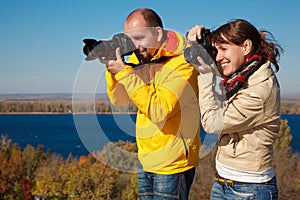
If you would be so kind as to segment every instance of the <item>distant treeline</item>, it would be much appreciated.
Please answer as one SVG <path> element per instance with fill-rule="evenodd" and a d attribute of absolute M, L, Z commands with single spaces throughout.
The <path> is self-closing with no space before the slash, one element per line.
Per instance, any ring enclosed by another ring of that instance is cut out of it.
<path fill-rule="evenodd" d="M 28 100 L 24 101 L 20 100 L 4 100 L 0 102 L 0 113 L 45 113 L 60 113 L 64 114 L 69 113 L 101 113 L 124 112 L 138 112 L 136 107 L 132 102 L 128 105 L 120 107 L 112 106 L 109 101 L 98 101 L 94 102 L 88 101 L 77 101 L 72 103 L 72 101 L 65 101 L 55 100 L 51 101 L 47 100 Z M 283 101 L 281 109 L 282 114 L 300 114 L 300 101 Z"/>
<path fill-rule="evenodd" d="M 24 101 L 16 100 L 6 100 L 4 101 L 0 101 L 0 113 L 60 113 L 64 114 L 69 113 L 101 113 L 124 112 L 136 112 L 137 110 L 136 106 L 133 103 L 129 103 L 129 105 L 117 107 L 112 105 L 109 101 L 100 101 L 96 102 L 86 101 L 76 101 L 72 103 L 72 101 L 61 101 L 35 100 Z"/>
<path fill-rule="evenodd" d="M 283 101 L 281 105 L 281 110 L 282 114 L 300 114 L 300 102 L 296 101 L 298 102 L 290 101 Z"/>

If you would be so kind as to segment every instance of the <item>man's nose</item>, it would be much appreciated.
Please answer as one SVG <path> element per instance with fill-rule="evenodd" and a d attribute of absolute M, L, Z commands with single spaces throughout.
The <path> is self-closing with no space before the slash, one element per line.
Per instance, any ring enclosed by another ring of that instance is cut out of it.
<path fill-rule="evenodd" d="M 133 39 L 131 39 L 136 49 L 139 49 L 139 45 L 140 46 L 138 41 Z"/>

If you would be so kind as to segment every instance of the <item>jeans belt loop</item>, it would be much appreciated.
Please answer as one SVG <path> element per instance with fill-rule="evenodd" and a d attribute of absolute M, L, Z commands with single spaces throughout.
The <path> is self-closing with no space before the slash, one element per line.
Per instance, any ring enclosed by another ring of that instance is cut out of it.
<path fill-rule="evenodd" d="M 220 175 L 216 173 L 216 180 L 220 183 L 225 184 L 226 187 L 231 186 L 232 187 L 235 183 L 239 183 L 240 182 L 236 182 L 232 180 L 221 177 Z"/>

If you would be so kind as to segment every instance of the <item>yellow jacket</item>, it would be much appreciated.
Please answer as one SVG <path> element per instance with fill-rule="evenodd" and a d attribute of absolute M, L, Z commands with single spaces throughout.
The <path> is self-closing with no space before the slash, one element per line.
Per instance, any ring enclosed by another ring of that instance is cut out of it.
<path fill-rule="evenodd" d="M 184 37 L 172 31 L 168 31 L 166 41 L 153 58 L 152 61 L 162 57 L 168 57 L 159 63 L 148 63 L 134 68 L 127 66 L 122 70 L 114 75 L 106 71 L 107 90 L 109 98 L 114 105 L 124 105 L 131 101 L 137 106 L 138 110 L 136 122 L 136 139 L 138 147 L 138 157 L 145 171 L 161 174 L 172 174 L 182 172 L 198 165 L 200 139 L 199 132 L 200 116 L 198 100 L 197 72 L 192 65 L 186 62 L 183 56 L 183 51 L 186 45 Z M 136 57 L 133 53 L 130 57 L 128 62 L 133 63 L 139 63 Z"/>

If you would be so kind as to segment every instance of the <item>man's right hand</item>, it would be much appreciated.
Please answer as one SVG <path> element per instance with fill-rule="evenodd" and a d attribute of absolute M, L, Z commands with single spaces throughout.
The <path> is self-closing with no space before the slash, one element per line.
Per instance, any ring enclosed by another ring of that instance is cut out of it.
<path fill-rule="evenodd" d="M 116 55 L 117 59 L 115 60 L 104 60 L 100 59 L 100 62 L 106 65 L 107 69 L 110 73 L 115 74 L 122 70 L 123 68 L 124 70 L 125 64 L 122 59 L 121 57 L 120 48 L 117 48 L 116 51 Z"/>

